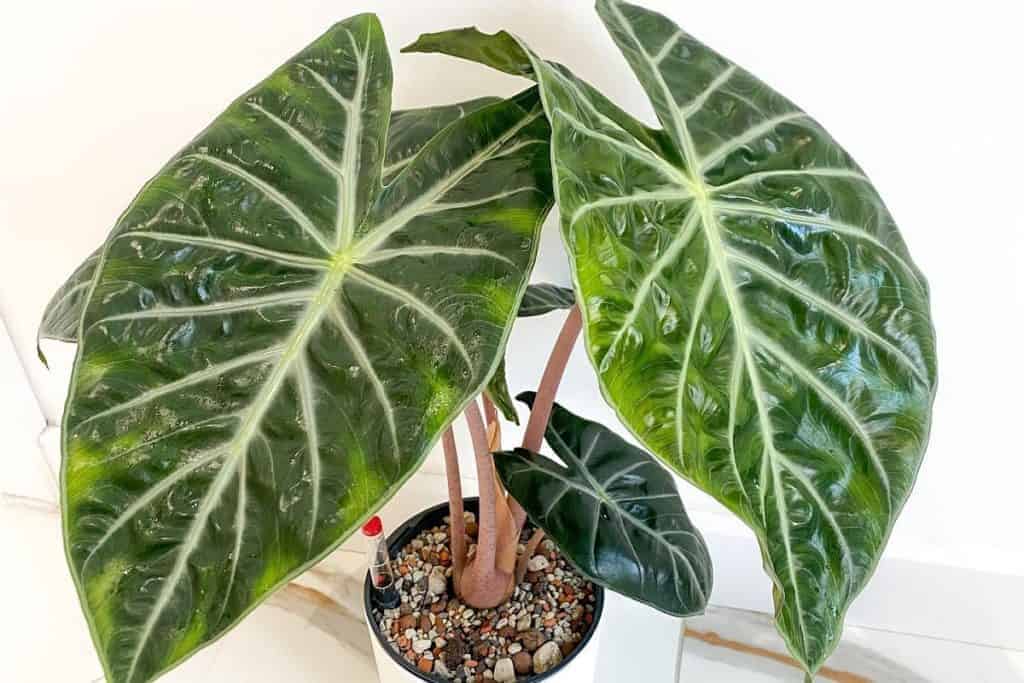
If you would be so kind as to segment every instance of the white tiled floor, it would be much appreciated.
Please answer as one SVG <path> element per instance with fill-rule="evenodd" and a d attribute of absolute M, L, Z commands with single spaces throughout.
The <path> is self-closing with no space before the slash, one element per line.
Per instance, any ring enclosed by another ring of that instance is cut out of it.
<path fill-rule="evenodd" d="M 351 542 L 338 553 L 277 594 L 234 631 L 166 676 L 165 681 L 181 683 L 214 680 L 254 683 L 288 681 L 375 681 L 366 633 L 359 619 L 359 586 L 363 556 Z M 47 501 L 7 493 L 0 500 L 0 547 L 16 549 L 2 562 L 0 589 L 3 631 L 0 641 L 0 681 L 19 683 L 91 683 L 102 678 L 66 569 L 56 507 Z M 840 683 L 888 682 L 1011 683 L 1024 681 L 1024 653 L 861 628 L 847 628 L 843 643 L 818 680 Z M 705 616 L 687 621 L 680 680 L 687 683 L 801 681 L 801 675 L 788 659 L 767 615 L 713 607 Z M 644 612 L 636 611 L 615 617 L 633 622 L 623 634 L 604 641 L 602 683 L 622 680 L 621 667 L 641 674 L 658 652 L 640 652 L 644 641 L 625 642 L 630 632 L 643 631 Z M 385 523 L 392 525 L 441 497 L 444 483 L 438 475 L 421 474 L 383 512 Z"/>

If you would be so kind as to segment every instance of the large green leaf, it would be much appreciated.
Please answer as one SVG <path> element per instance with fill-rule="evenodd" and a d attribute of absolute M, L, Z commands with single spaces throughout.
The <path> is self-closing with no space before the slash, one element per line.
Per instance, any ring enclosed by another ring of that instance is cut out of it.
<path fill-rule="evenodd" d="M 469 113 L 487 105 L 498 103 L 500 98 L 482 97 L 454 104 L 434 106 L 391 112 L 382 176 L 385 182 L 397 177 L 398 172 L 410 163 L 420 149 L 442 129 Z M 85 305 L 87 289 L 96 271 L 96 265 L 102 252 L 101 248 L 93 252 L 69 277 L 53 295 L 44 312 L 38 331 L 37 338 L 76 343 L 79 324 Z M 46 358 L 39 349 L 40 360 L 45 364 Z"/>
<path fill-rule="evenodd" d="M 336 547 L 414 471 L 444 428 L 490 377 L 499 360 L 535 255 L 539 227 L 551 203 L 547 125 L 535 90 L 473 111 L 436 134 L 385 187 L 381 180 L 390 105 L 391 69 L 383 35 L 375 16 L 362 15 L 339 24 L 233 104 L 142 189 L 105 244 L 80 326 L 78 352 L 63 424 L 63 513 L 69 562 L 109 681 L 148 681 L 225 632 L 273 590 Z"/>
<path fill-rule="evenodd" d="M 852 158 L 816 121 L 758 79 L 695 40 L 661 15 L 614 0 L 599 0 L 599 12 L 647 92 L 676 152 L 667 154 L 607 111 L 588 86 L 562 67 L 532 58 L 553 132 L 554 171 L 566 243 L 585 320 L 586 345 L 605 397 L 638 438 L 674 469 L 727 505 L 756 532 L 774 588 L 777 624 L 791 651 L 813 673 L 839 642 L 845 611 L 872 574 L 924 456 L 936 383 L 936 361 L 927 287 L 876 190 Z"/>
<path fill-rule="evenodd" d="M 464 116 L 485 106 L 500 102 L 500 98 L 484 97 L 458 103 L 396 111 L 391 114 L 388 132 L 383 171 L 384 182 L 389 182 L 396 177 L 398 173 L 408 165 L 423 146 L 441 130 Z"/>
<path fill-rule="evenodd" d="M 498 454 L 494 461 L 504 484 L 537 526 L 544 530 L 582 573 L 604 586 L 673 615 L 687 616 L 703 612 L 712 586 L 711 561 L 702 537 L 690 522 L 671 475 L 646 452 L 630 444 L 599 423 L 588 421 L 555 404 L 546 431 L 546 440 L 565 465 L 522 449 Z M 527 391 L 517 397 L 532 407 L 535 394 Z"/>

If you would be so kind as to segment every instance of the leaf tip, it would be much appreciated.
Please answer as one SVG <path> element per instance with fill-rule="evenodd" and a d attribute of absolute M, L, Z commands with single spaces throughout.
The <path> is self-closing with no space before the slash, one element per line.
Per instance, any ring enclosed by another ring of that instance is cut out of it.
<path fill-rule="evenodd" d="M 536 397 L 536 392 L 528 390 L 529 391 L 523 391 L 516 395 L 516 400 L 517 400 L 525 404 L 529 407 L 532 408 L 534 401 Z"/>

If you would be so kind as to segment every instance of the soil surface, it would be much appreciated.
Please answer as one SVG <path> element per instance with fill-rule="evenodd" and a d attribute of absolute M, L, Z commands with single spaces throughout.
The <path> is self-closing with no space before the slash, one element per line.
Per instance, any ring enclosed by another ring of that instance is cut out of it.
<path fill-rule="evenodd" d="M 392 560 L 402 604 L 396 609 L 373 609 L 379 628 L 398 655 L 434 680 L 468 683 L 524 681 L 557 665 L 578 645 L 594 619 L 594 586 L 569 565 L 551 541 L 545 538 L 529 561 L 529 570 L 508 601 L 495 609 L 475 610 L 461 603 L 454 595 L 451 578 L 453 570 L 449 545 L 448 516 L 443 525 L 422 531 Z M 469 553 L 475 552 L 476 520 L 472 512 L 466 512 Z M 531 529 L 523 532 L 523 539 L 529 539 Z"/>

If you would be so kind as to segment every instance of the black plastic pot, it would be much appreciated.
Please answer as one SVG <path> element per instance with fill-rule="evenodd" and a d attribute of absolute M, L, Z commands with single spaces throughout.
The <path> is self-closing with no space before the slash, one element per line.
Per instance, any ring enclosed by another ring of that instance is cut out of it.
<path fill-rule="evenodd" d="M 441 525 L 444 517 L 449 514 L 449 506 L 446 502 L 434 506 L 420 513 L 407 521 L 388 536 L 389 552 L 393 558 L 424 529 Z M 441 677 L 422 673 L 412 664 L 399 655 L 381 632 L 379 625 L 373 615 L 373 607 L 371 599 L 372 584 L 368 572 L 364 584 L 364 608 L 371 631 L 380 643 L 381 647 L 395 663 L 420 680 L 435 683 L 446 680 Z M 575 648 L 558 665 L 546 672 L 516 679 L 520 681 L 538 682 L 555 676 L 573 661 L 576 656 L 584 650 L 597 628 L 603 613 L 604 601 L 604 588 L 594 583 L 594 617 L 590 627 Z M 478 513 L 478 497 L 464 499 L 464 509 L 469 512 Z"/>

